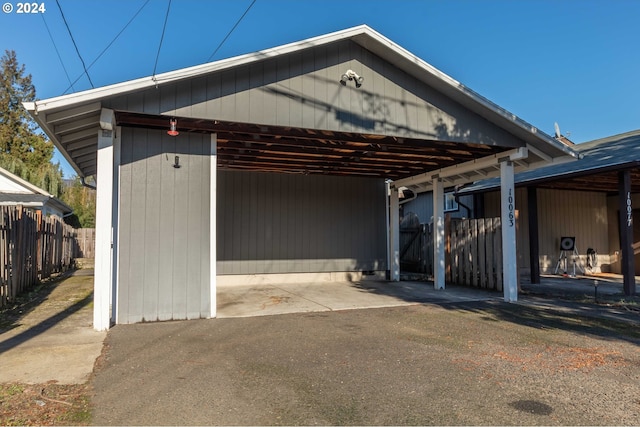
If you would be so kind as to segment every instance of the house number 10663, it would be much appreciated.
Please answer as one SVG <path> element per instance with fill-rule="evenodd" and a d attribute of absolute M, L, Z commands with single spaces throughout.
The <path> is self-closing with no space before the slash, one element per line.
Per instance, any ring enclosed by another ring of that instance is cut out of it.
<path fill-rule="evenodd" d="M 509 189 L 508 198 L 508 214 L 509 224 L 512 228 L 514 225 L 515 220 L 514 211 L 514 199 L 512 193 L 512 189 Z"/>

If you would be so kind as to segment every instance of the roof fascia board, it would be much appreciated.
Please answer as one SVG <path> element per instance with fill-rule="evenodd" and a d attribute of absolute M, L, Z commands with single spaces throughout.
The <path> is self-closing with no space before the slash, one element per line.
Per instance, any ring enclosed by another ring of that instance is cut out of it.
<path fill-rule="evenodd" d="M 37 111 L 35 102 L 24 102 L 23 106 L 31 115 L 35 119 L 39 126 L 54 144 L 58 150 L 72 167 L 79 177 L 84 177 L 84 175 L 78 166 L 67 151 L 61 144 L 46 119 L 46 114 L 42 117 Z"/>
<path fill-rule="evenodd" d="M 579 178 L 588 176 L 633 169 L 640 168 L 640 161 L 627 162 L 629 163 L 579 170 L 567 173 L 556 174 L 540 177 L 536 177 L 518 180 L 517 175 L 515 178 L 515 186 L 519 187 L 534 186 L 551 182 L 557 181 L 561 179 L 568 179 Z M 470 188 L 461 190 L 461 193 L 466 193 L 470 194 L 475 193 L 479 193 L 493 191 L 499 188 L 499 184 L 490 184 L 492 185 L 482 186 L 481 184 L 479 188 Z"/>

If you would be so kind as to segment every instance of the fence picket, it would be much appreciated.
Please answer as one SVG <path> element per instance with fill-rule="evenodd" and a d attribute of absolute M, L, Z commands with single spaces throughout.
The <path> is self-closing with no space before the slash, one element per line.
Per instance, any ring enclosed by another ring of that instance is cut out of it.
<path fill-rule="evenodd" d="M 34 211 L 18 206 L 1 206 L 0 211 L 0 307 L 4 307 L 11 302 L 20 294 L 28 290 L 41 280 L 49 277 L 54 273 L 62 272 L 71 266 L 73 259 L 78 256 L 75 230 L 57 217 L 45 217 L 38 211 Z M 87 242 L 87 253 L 93 254 L 93 249 L 89 250 Z"/>
<path fill-rule="evenodd" d="M 447 272 L 446 279 L 449 283 L 501 291 L 503 285 L 501 223 L 500 218 L 485 218 L 481 219 L 451 219 L 450 224 L 446 228 L 447 249 L 445 253 L 445 260 Z M 405 253 L 407 266 L 412 259 L 419 260 L 419 270 L 424 273 L 433 275 L 433 237 L 431 224 L 423 224 L 420 229 L 422 233 L 421 238 L 416 240 L 416 245 Z M 406 237 L 402 237 L 401 244 L 408 241 Z M 414 248 L 422 254 L 413 252 Z M 78 242 L 83 241 L 79 236 Z M 78 230 L 80 235 L 83 230 Z"/>

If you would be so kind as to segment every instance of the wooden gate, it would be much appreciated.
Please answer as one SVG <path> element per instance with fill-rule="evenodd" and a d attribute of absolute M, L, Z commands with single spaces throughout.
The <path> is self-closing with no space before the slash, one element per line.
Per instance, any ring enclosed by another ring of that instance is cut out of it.
<path fill-rule="evenodd" d="M 431 232 L 432 229 L 430 224 L 419 224 L 419 226 L 403 228 L 400 229 L 400 261 L 401 271 L 405 272 L 420 273 L 429 275 L 433 275 L 433 238 Z"/>
<path fill-rule="evenodd" d="M 445 279 L 447 283 L 502 291 L 503 282 L 501 224 L 501 218 L 484 218 L 482 219 L 452 219 L 445 221 L 445 254 L 446 272 Z M 400 228 L 400 263 L 402 272 L 420 273 L 433 276 L 433 224 L 418 224 L 414 223 Z"/>

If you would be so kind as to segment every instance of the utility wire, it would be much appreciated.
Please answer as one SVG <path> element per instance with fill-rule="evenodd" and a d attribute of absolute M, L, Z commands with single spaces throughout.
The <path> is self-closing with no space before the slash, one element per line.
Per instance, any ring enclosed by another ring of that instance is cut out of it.
<path fill-rule="evenodd" d="M 156 71 L 160 53 L 165 33 L 167 23 L 170 9 L 171 3 L 172 0 L 169 0 L 162 32 L 160 41 L 157 54 L 155 61 L 152 77 L 152 79 L 155 79 Z"/>
<path fill-rule="evenodd" d="M 125 30 L 133 21 L 140 13 L 149 2 L 151 0 L 146 0 L 144 3 L 125 25 L 112 40 L 101 52 L 91 63 L 88 68 L 89 70 L 115 42 Z M 78 76 L 64 92 L 65 93 L 72 88 L 75 83 L 83 76 L 82 75 Z"/>
<path fill-rule="evenodd" d="M 233 32 L 252 7 L 256 2 L 258 0 L 253 0 L 252 2 L 245 11 L 222 41 L 215 50 L 210 56 L 207 60 L 207 62 L 210 62 L 215 55 L 222 46 Z"/>
<path fill-rule="evenodd" d="M 73 83 L 71 83 L 71 80 L 68 72 L 65 66 L 54 39 L 52 35 L 49 27 L 45 19 L 45 14 L 40 14 L 41 17 L 51 40 L 59 60 L 61 64 L 67 78 L 70 84 L 70 88 L 73 87 Z"/>
<path fill-rule="evenodd" d="M 86 66 L 71 32 L 70 28 L 61 7 L 59 0 L 56 0 L 56 3 L 59 9 L 63 19 L 65 25 L 68 31 L 76 51 L 84 69 L 84 71 L 93 89 L 95 87 L 88 73 Z"/>

